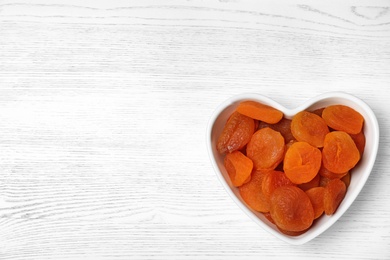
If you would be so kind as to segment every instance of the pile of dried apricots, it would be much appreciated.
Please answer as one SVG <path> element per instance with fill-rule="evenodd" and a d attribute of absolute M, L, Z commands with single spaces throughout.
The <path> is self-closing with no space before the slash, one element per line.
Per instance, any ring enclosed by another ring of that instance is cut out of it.
<path fill-rule="evenodd" d="M 365 137 L 363 131 L 364 117 L 359 113 L 346 105 L 333 105 L 311 111 L 302 111 L 295 115 L 291 120 L 284 117 L 282 112 L 272 107 L 253 101 L 242 101 L 228 119 L 220 136 L 217 141 L 217 149 L 219 153 L 225 155 L 224 165 L 233 185 L 238 188 L 242 198 L 251 209 L 263 213 L 283 233 L 294 236 L 306 232 L 318 218 L 324 214 L 331 215 L 336 211 L 339 205 L 344 198 L 349 185 L 352 171 L 363 155 L 365 144 Z"/>

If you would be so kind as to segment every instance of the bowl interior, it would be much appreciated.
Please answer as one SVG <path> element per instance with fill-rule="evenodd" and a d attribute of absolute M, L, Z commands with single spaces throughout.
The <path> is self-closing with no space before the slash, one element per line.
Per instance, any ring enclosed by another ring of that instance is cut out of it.
<path fill-rule="evenodd" d="M 216 110 L 210 120 L 207 135 L 208 150 L 212 164 L 217 175 L 222 184 L 230 196 L 245 213 L 264 229 L 279 238 L 291 244 L 303 244 L 314 238 L 326 230 L 339 219 L 354 201 L 366 182 L 374 164 L 378 148 L 379 138 L 379 129 L 377 119 L 371 109 L 361 100 L 349 94 L 338 92 L 331 92 L 316 97 L 309 100 L 300 106 L 294 109 L 288 109 L 273 100 L 261 95 L 253 94 L 244 94 L 233 97 L 221 104 Z M 216 149 L 216 143 L 221 132 L 228 118 L 236 108 L 238 104 L 245 100 L 251 100 L 260 102 L 276 108 L 283 112 L 285 117 L 290 119 L 298 112 L 304 110 L 312 110 L 336 104 L 342 104 L 351 107 L 363 115 L 365 120 L 363 128 L 366 139 L 365 151 L 361 160 L 351 173 L 351 181 L 344 199 L 334 214 L 330 216 L 324 215 L 315 221 L 312 227 L 305 233 L 299 236 L 289 236 L 279 232 L 275 225 L 265 218 L 263 214 L 252 210 L 248 207 L 242 199 L 237 188 L 233 186 L 223 164 L 224 156 L 219 154 Z"/>

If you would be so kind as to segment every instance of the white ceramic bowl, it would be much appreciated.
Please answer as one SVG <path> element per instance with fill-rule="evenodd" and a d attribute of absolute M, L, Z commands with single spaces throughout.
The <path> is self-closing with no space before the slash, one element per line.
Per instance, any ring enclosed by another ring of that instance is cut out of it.
<path fill-rule="evenodd" d="M 295 109 L 288 109 L 273 100 L 261 95 L 255 94 L 244 94 L 235 96 L 227 100 L 217 108 L 210 119 L 207 131 L 207 143 L 209 155 L 216 174 L 226 191 L 239 207 L 254 221 L 261 227 L 275 236 L 288 243 L 297 245 L 306 243 L 321 234 L 337 221 L 346 211 L 351 205 L 358 195 L 365 184 L 371 172 L 376 158 L 379 141 L 379 126 L 375 115 L 368 105 L 361 100 L 349 94 L 341 92 L 330 92 L 318 96 L 311 99 Z M 248 208 L 240 196 L 238 189 L 232 185 L 228 175 L 223 164 L 223 157 L 216 151 L 216 142 L 228 118 L 232 113 L 240 102 L 246 100 L 250 100 L 257 101 L 275 108 L 283 112 L 285 117 L 291 119 L 293 115 L 303 110 L 312 110 L 336 104 L 342 104 L 351 107 L 360 113 L 364 118 L 364 131 L 366 139 L 366 144 L 364 154 L 360 162 L 353 170 L 351 174 L 351 181 L 345 197 L 334 214 L 330 216 L 324 215 L 320 217 L 306 233 L 298 236 L 289 236 L 282 233 L 276 228 L 276 226 L 266 219 L 263 214 L 252 210 Z"/>

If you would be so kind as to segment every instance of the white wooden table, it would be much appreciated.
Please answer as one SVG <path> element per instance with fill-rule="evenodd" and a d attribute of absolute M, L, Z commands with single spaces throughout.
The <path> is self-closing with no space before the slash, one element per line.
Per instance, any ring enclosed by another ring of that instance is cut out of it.
<path fill-rule="evenodd" d="M 386 1 L 329 2 L 319 5 L 309 1 L 291 1 L 287 4 L 245 1 L 96 1 L 0 0 L 0 259 L 328 259 L 390 259 L 390 199 L 389 140 L 390 120 L 390 3 Z M 375 112 L 380 123 L 381 138 L 377 161 L 369 180 L 352 206 L 337 223 L 313 241 L 301 246 L 292 246 L 273 237 L 250 220 L 230 199 L 215 176 L 207 154 L 205 136 L 209 117 L 219 104 L 233 95 L 250 92 L 263 94 L 291 108 L 314 96 L 328 91 L 345 91 L 363 99 Z"/>

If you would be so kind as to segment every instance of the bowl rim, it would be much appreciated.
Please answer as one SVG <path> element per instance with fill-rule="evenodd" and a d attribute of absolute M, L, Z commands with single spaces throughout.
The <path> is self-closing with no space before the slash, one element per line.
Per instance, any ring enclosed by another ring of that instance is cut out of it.
<path fill-rule="evenodd" d="M 377 155 L 380 137 L 378 120 L 370 107 L 362 100 L 348 93 L 338 91 L 336 92 L 327 92 L 313 97 L 307 100 L 295 108 L 291 109 L 285 107 L 279 103 L 268 97 L 260 94 L 250 93 L 245 93 L 236 95 L 229 98 L 217 106 L 210 118 L 207 126 L 206 139 L 209 158 L 212 164 L 214 171 L 225 190 L 231 198 L 242 211 L 261 227 L 278 238 L 292 245 L 301 245 L 313 239 L 323 233 L 335 223 L 348 209 L 360 193 L 368 178 L 373 168 Z M 262 221 L 256 213 L 250 209 L 233 193 L 232 188 L 226 181 L 221 173 L 214 156 L 212 144 L 212 135 L 215 123 L 218 118 L 224 110 L 241 101 L 248 100 L 254 100 L 271 106 L 282 111 L 287 117 L 291 117 L 301 111 L 328 99 L 340 99 L 351 102 L 359 107 L 366 114 L 365 121 L 365 127 L 369 124 L 374 137 L 370 154 L 364 170 L 366 174 L 363 175 L 353 191 L 349 200 L 345 201 L 342 209 L 339 208 L 332 216 L 323 215 L 322 218 L 326 218 L 330 219 L 324 223 L 315 230 L 311 232 L 310 231 L 298 236 L 290 236 L 283 234 L 268 224 Z"/>

